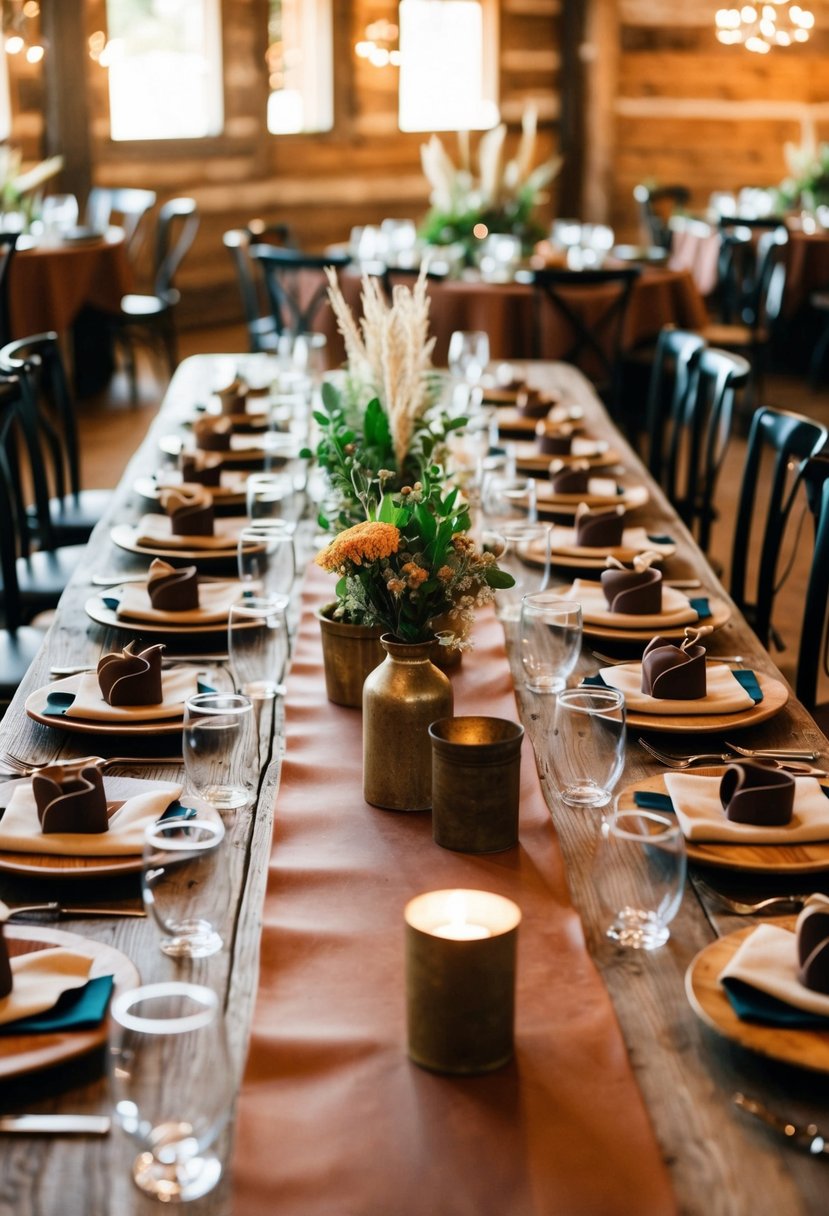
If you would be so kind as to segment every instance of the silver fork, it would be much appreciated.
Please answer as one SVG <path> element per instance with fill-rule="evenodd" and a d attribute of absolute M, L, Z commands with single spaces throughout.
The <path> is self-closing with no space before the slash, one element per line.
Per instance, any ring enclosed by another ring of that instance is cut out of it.
<path fill-rule="evenodd" d="M 645 750 L 661 763 L 673 769 L 684 770 L 698 763 L 721 763 L 731 761 L 737 758 L 733 753 L 706 753 L 696 754 L 684 757 L 669 756 L 659 751 L 643 738 L 639 737 L 637 741 Z"/>
<path fill-rule="evenodd" d="M 751 758 L 761 757 L 772 758 L 787 758 L 814 761 L 818 759 L 820 752 L 804 749 L 753 749 L 742 747 L 726 741 L 725 746 L 744 757 Z"/>
<path fill-rule="evenodd" d="M 697 892 L 715 901 L 734 914 L 739 915 L 754 915 L 789 910 L 799 910 L 805 904 L 806 896 L 795 894 L 783 894 L 754 901 L 740 901 L 712 888 L 701 879 L 695 878 L 694 883 Z"/>
<path fill-rule="evenodd" d="M 115 767 L 125 766 L 130 767 L 135 766 L 139 767 L 184 764 L 182 755 L 158 757 L 117 757 L 103 758 L 94 756 L 42 762 L 36 764 L 6 752 L 2 758 L 2 763 L 7 766 L 8 771 L 0 775 L 18 777 L 29 777 L 43 768 L 53 764 L 64 765 L 82 763 L 93 764 L 102 771 Z"/>
<path fill-rule="evenodd" d="M 712 655 L 707 656 L 707 661 L 711 663 L 722 663 L 737 666 L 742 666 L 746 661 L 745 656 L 737 655 Z M 622 665 L 639 661 L 629 658 L 610 657 L 592 649 L 591 654 L 599 661 L 608 665 Z"/>

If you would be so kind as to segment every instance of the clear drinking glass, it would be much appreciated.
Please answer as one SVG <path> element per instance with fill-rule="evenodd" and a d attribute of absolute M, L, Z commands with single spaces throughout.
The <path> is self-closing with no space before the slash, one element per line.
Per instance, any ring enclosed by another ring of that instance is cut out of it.
<path fill-rule="evenodd" d="M 113 1001 L 109 1057 L 110 1090 L 116 1122 L 142 1149 L 132 1166 L 132 1178 L 142 1191 L 162 1202 L 195 1200 L 213 1190 L 222 1175 L 222 1163 L 212 1148 L 230 1116 L 233 1082 L 225 1028 L 217 994 L 207 987 L 183 982 L 168 982 L 143 986 L 118 994 Z M 188 1060 L 189 1068 L 171 1068 L 174 1061 Z"/>
<path fill-rule="evenodd" d="M 495 598 L 495 612 L 503 620 L 519 620 L 521 613 L 521 603 L 524 596 L 532 592 L 540 592 L 546 588 L 550 577 L 550 527 L 542 523 L 530 523 L 523 520 L 504 521 L 497 532 L 484 530 L 482 534 L 483 547 L 497 556 L 499 567 L 514 578 L 515 582 L 512 588 L 498 589 Z"/>
<path fill-rule="evenodd" d="M 302 511 L 301 492 L 297 490 L 295 474 L 290 467 L 278 472 L 254 473 L 249 475 L 246 484 L 246 503 L 247 513 L 252 524 L 262 520 L 281 520 L 287 523 L 295 523 Z"/>
<path fill-rule="evenodd" d="M 448 367 L 453 376 L 471 385 L 479 384 L 489 363 L 490 353 L 488 334 L 484 331 L 454 331 L 450 338 L 448 353 Z"/>
<path fill-rule="evenodd" d="M 289 652 L 288 628 L 285 614 L 288 602 L 286 597 L 265 597 L 245 596 L 230 606 L 228 630 L 228 649 L 230 666 L 236 689 L 255 702 L 274 698 L 281 693 Z"/>
<path fill-rule="evenodd" d="M 244 593 L 268 597 L 289 597 L 296 575 L 296 558 L 292 527 L 285 520 L 258 520 L 240 532 L 237 551 L 238 570 Z"/>
<path fill-rule="evenodd" d="M 550 759 L 557 776 L 560 797 L 568 805 L 579 807 L 602 807 L 609 803 L 624 764 L 625 748 L 625 703 L 623 694 L 615 689 L 579 686 L 561 691 L 557 696 L 554 714 Z"/>
<path fill-rule="evenodd" d="M 563 599 L 548 590 L 523 595 L 520 612 L 520 654 L 528 689 L 538 693 L 554 693 L 563 690 L 580 654 L 582 635 L 582 614 L 581 605 L 571 600 Z"/>
<path fill-rule="evenodd" d="M 505 476 L 495 473 L 486 473 L 483 478 L 481 490 L 481 505 L 484 522 L 489 526 L 502 532 L 504 523 L 519 520 L 533 523 L 537 521 L 537 486 L 535 478 Z"/>
<path fill-rule="evenodd" d="M 155 920 L 162 933 L 160 947 L 163 953 L 175 958 L 203 958 L 218 952 L 222 946 L 221 927 L 230 897 L 222 845 L 225 838 L 225 830 L 221 820 L 159 820 L 147 829 L 142 864 L 142 891 L 146 910 Z"/>
<path fill-rule="evenodd" d="M 669 925 L 679 909 L 685 884 L 686 854 L 682 833 L 675 819 L 655 813 L 638 811 L 615 811 L 604 822 L 593 866 L 594 885 L 605 911 L 611 919 L 606 932 L 608 937 L 625 947 L 648 950 L 663 945 L 669 938 Z"/>
<path fill-rule="evenodd" d="M 249 697 L 240 694 L 218 693 L 202 693 L 189 698 L 185 703 L 183 735 L 183 757 L 188 788 L 221 810 L 239 808 L 252 800 L 253 788 L 258 772 L 258 741 L 255 736 L 253 704 Z"/>

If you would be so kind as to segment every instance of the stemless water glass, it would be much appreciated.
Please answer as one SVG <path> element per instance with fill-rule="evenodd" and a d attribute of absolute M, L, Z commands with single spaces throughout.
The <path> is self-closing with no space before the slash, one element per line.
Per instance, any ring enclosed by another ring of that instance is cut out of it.
<path fill-rule="evenodd" d="M 132 1167 L 132 1178 L 141 1191 L 163 1202 L 194 1200 L 213 1190 L 222 1175 L 222 1163 L 212 1148 L 229 1119 L 232 1101 L 232 1073 L 224 1022 L 217 994 L 209 988 L 185 982 L 168 982 L 143 986 L 118 994 L 113 1001 L 109 1056 L 110 1090 L 116 1122 L 142 1148 Z M 187 1059 L 189 1068 L 173 1068 L 173 1064 Z"/>
<path fill-rule="evenodd" d="M 685 884 L 686 854 L 682 833 L 675 819 L 647 811 L 620 811 L 611 814 L 604 823 L 593 866 L 593 880 L 603 908 L 610 918 L 607 936 L 622 946 L 648 950 L 663 945 L 669 938 L 669 925 L 679 909 Z"/>
<path fill-rule="evenodd" d="M 483 518 L 486 524 L 500 531 L 505 522 L 519 520 L 533 523 L 537 521 L 537 486 L 534 478 L 505 476 L 495 473 L 486 473 L 483 478 L 481 490 L 481 503 Z"/>
<path fill-rule="evenodd" d="M 285 612 L 288 602 L 285 597 L 266 597 L 246 596 L 229 607 L 228 650 L 230 666 L 236 689 L 255 702 L 272 699 L 281 692 L 289 651 L 288 629 Z"/>
<path fill-rule="evenodd" d="M 625 703 L 623 694 L 614 689 L 581 686 L 561 691 L 556 699 L 551 744 L 551 760 L 558 779 L 558 788 L 561 799 L 568 805 L 579 807 L 602 807 L 608 804 L 623 767 L 625 748 Z"/>
<path fill-rule="evenodd" d="M 538 693 L 554 693 L 565 689 L 567 678 L 574 669 L 580 653 L 582 636 L 582 605 L 571 600 L 563 599 L 548 591 L 541 591 L 524 595 L 521 603 L 520 622 L 520 655 L 526 678 L 527 688 Z"/>
<path fill-rule="evenodd" d="M 227 868 L 222 847 L 226 832 L 220 819 L 162 820 L 149 826 L 146 833 L 142 865 L 142 892 L 147 912 L 153 917 L 162 933 L 160 947 L 163 953 L 175 958 L 203 958 L 218 952 L 222 946 L 222 922 L 230 900 Z"/>
<path fill-rule="evenodd" d="M 490 352 L 488 334 L 484 331 L 454 331 L 450 338 L 448 354 L 448 367 L 453 376 L 471 386 L 479 383 L 489 362 Z"/>
<path fill-rule="evenodd" d="M 200 693 L 185 701 L 183 736 L 183 756 L 188 789 L 222 810 L 234 809 L 248 804 L 252 799 L 255 776 L 258 771 L 257 741 L 255 737 L 253 704 L 249 697 L 240 694 L 218 693 Z"/>
<path fill-rule="evenodd" d="M 239 537 L 237 553 L 239 577 L 244 594 L 271 597 L 289 597 L 296 575 L 296 560 L 293 530 L 285 520 L 260 520 L 243 529 Z"/>
<path fill-rule="evenodd" d="M 495 554 L 500 568 L 515 579 L 513 587 L 496 590 L 495 612 L 503 620 L 518 620 L 521 614 L 521 601 L 526 594 L 542 591 L 547 586 L 550 575 L 550 527 L 545 524 L 516 520 L 503 522 L 498 531 L 483 530 L 482 539 L 484 549 Z"/>
<path fill-rule="evenodd" d="M 257 473 L 250 474 L 246 483 L 246 501 L 247 513 L 252 524 L 262 520 L 281 520 L 287 523 L 295 523 L 301 511 L 301 493 L 297 489 L 294 471 L 289 467 L 279 472 Z"/>

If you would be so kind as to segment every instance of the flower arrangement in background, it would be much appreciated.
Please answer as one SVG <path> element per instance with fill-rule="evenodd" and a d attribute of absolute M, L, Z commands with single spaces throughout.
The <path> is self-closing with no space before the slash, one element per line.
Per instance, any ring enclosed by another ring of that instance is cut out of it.
<path fill-rule="evenodd" d="M 492 233 L 509 233 L 519 236 L 527 251 L 544 232 L 533 220 L 533 211 L 544 198 L 544 189 L 560 170 L 562 160 L 557 156 L 533 168 L 538 116 L 534 107 L 526 107 L 522 119 L 522 134 L 515 158 L 504 162 L 506 126 L 502 124 L 485 133 L 480 139 L 477 152 L 477 174 L 473 171 L 468 132 L 459 133 L 459 165 L 453 162 L 439 137 L 434 135 L 421 148 L 422 167 L 431 187 L 430 200 L 431 208 L 421 228 L 421 237 L 430 244 L 441 245 L 463 242 L 471 253 L 475 242 Z"/>
<path fill-rule="evenodd" d="M 427 479 L 405 487 L 397 494 L 385 494 L 370 518 L 339 533 L 316 557 L 317 565 L 338 575 L 337 606 L 332 617 L 354 624 L 378 625 L 402 642 L 424 642 L 437 637 L 442 645 L 461 649 L 476 609 L 493 600 L 495 588 L 513 586 L 513 578 L 498 568 L 495 555 L 480 551 L 468 533 L 470 522 L 468 511 L 455 488 L 443 498 L 440 483 Z M 441 623 L 451 624 L 452 628 L 435 631 Z"/>
<path fill-rule="evenodd" d="M 813 211 L 817 206 L 829 204 L 829 143 L 818 144 L 813 135 L 806 137 L 799 146 L 788 142 L 784 144 L 784 154 L 789 174 L 778 186 L 778 205 L 783 209 L 798 207 Z"/>
<path fill-rule="evenodd" d="M 436 460 L 441 456 L 448 433 L 465 425 L 465 418 L 450 418 L 438 403 L 440 381 L 430 361 L 435 339 L 429 337 L 429 302 L 423 273 L 412 288 L 396 285 L 391 303 L 387 301 L 377 278 L 364 278 L 362 295 L 363 317 L 358 325 L 332 273 L 328 293 L 346 349 L 347 363 L 343 388 L 326 381 L 322 389 L 323 410 L 313 413 L 321 433 L 315 452 L 305 451 L 326 473 L 338 508 L 335 521 L 321 515 L 320 526 L 342 528 L 366 520 L 383 495 L 442 473 Z"/>
<path fill-rule="evenodd" d="M 53 156 L 39 163 L 25 173 L 21 172 L 22 155 L 19 149 L 14 148 L 7 144 L 0 144 L 0 207 L 3 211 L 20 210 L 30 220 L 37 201 L 36 195 L 43 185 L 63 169 L 64 161 L 62 156 Z"/>

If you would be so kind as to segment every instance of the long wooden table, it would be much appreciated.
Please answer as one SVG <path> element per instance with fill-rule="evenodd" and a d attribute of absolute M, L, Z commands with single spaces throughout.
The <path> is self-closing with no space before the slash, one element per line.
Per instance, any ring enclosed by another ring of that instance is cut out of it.
<path fill-rule="evenodd" d="M 825 1167 L 734 1111 L 730 1097 L 735 1088 L 757 1094 L 792 1117 L 829 1126 L 829 1106 L 822 1077 L 755 1056 L 718 1037 L 699 1022 L 684 997 L 683 974 L 694 955 L 717 936 L 746 924 L 705 906 L 690 886 L 666 947 L 647 956 L 619 951 L 603 938 L 603 919 L 591 878 L 596 821 L 558 805 L 548 772 L 540 774 L 566 864 L 571 897 L 581 917 L 591 951 L 612 999 L 634 1070 L 682 1212 L 734 1216 L 784 1212 L 794 1216 L 825 1211 Z M 0 726 L 0 749 L 41 758 L 86 753 L 90 740 L 31 723 L 22 709 L 26 695 L 46 683 L 51 664 L 90 662 L 125 639 L 89 622 L 83 610 L 92 572 L 138 569 L 143 563 L 114 548 L 109 539 L 108 524 L 134 518 L 142 511 L 131 492 L 135 478 L 158 467 L 158 438 L 170 430 L 174 413 L 200 399 L 218 379 L 214 357 L 201 356 L 184 363 L 174 379 L 163 410 L 123 478 L 109 514 L 90 541 L 89 558 L 68 587 L 44 649 Z M 128 1167 L 135 1150 L 118 1132 L 105 1141 L 15 1137 L 0 1143 L 0 1216 L 77 1212 L 86 1215 L 150 1211 L 129 1180 Z M 236 894 L 228 951 L 187 967 L 187 975 L 219 989 L 225 999 L 234 1065 L 241 1077 L 259 967 L 260 921 L 278 780 L 273 723 L 264 720 L 259 794 L 256 807 L 235 817 L 228 851 Z M 52 1073 L 0 1085 L 0 1101 L 6 1110 L 106 1111 L 107 1101 L 100 1058 L 93 1057 Z M 158 950 L 156 930 L 146 921 L 69 921 L 64 927 L 117 946 L 133 959 L 146 982 L 181 974 Z M 669 577 L 699 577 L 708 591 L 724 594 L 674 512 L 651 484 L 651 501 L 640 513 L 651 529 L 670 534 L 678 540 L 678 553 L 665 567 Z M 11 903 L 29 902 L 33 897 L 138 900 L 138 880 L 104 881 L 91 885 L 40 883 L 0 873 L 0 897 Z M 632 453 L 612 430 L 596 397 L 572 368 L 541 364 L 530 367 L 532 381 L 542 387 L 563 389 L 583 403 L 591 431 L 612 436 L 628 468 L 641 471 Z M 778 716 L 742 735 L 748 744 L 803 742 L 828 754 L 827 743 L 805 711 L 793 699 Z M 757 670 L 776 671 L 737 614 L 715 637 L 712 650 L 746 655 Z M 318 1211 L 348 1211 L 336 1178 L 327 1178 L 322 1151 L 318 1177 L 307 1180 L 320 1196 Z M 547 728 L 548 707 L 523 691 L 516 671 L 523 721 L 534 738 Z M 198 1213 L 245 1212 L 233 1202 L 233 1182 L 227 1177 L 213 1194 L 194 1207 Z M 660 769 L 636 746 L 634 731 L 622 784 L 654 775 Z M 792 882 L 758 877 L 742 885 L 766 891 Z M 799 881 L 800 889 L 827 889 L 826 875 Z M 314 1135 L 313 1112 L 297 1107 L 296 1116 Z M 594 672 L 597 665 L 586 646 L 580 672 Z M 547 1216 L 543 1209 L 527 1207 L 509 1216 Z M 279 1171 L 279 1142 L 273 1144 L 273 1171 Z M 158 768 L 158 777 L 174 778 L 177 770 Z M 123 739 L 112 751 L 124 753 Z"/>

